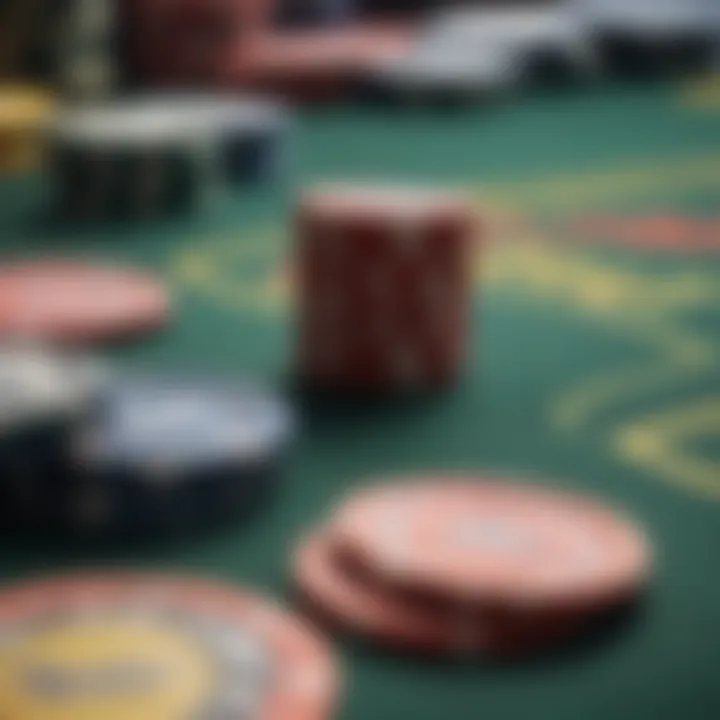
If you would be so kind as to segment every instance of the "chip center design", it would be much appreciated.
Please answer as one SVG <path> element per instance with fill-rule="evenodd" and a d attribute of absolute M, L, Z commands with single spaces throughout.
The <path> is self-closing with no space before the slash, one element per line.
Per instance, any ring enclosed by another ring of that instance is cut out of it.
<path fill-rule="evenodd" d="M 223 632 L 200 619 L 173 613 L 133 612 L 116 614 L 92 610 L 87 612 L 35 620 L 19 630 L 11 629 L 8 638 L 0 647 L 0 707 L 16 720 L 125 720 L 177 720 L 192 717 L 203 717 L 219 708 L 237 715 L 256 708 L 265 688 L 263 667 L 258 670 L 257 653 L 236 651 L 238 647 L 250 647 L 243 635 L 234 629 Z"/>

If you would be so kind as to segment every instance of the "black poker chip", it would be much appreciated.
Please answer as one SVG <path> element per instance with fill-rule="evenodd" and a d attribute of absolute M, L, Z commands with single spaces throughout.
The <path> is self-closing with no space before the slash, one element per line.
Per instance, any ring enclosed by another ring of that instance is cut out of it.
<path fill-rule="evenodd" d="M 48 170 L 52 215 L 62 220 L 109 219 L 139 219 L 184 213 L 203 208 L 220 189 L 221 170 L 216 153 L 218 136 L 214 129 L 190 116 L 176 112 L 159 102 L 118 99 L 101 103 L 67 108 L 55 117 L 48 132 Z"/>
<path fill-rule="evenodd" d="M 76 434 L 94 415 L 103 403 L 110 379 L 109 370 L 95 358 L 64 353 L 34 346 L 3 346 L 0 350 L 0 527 L 7 528 L 28 524 L 43 526 L 49 517 L 46 511 L 55 510 L 63 499 L 64 485 L 61 479 L 71 462 L 72 449 Z"/>
<path fill-rule="evenodd" d="M 586 0 L 580 6 L 580 15 L 593 33 L 593 39 L 605 70 L 614 75 L 636 77 L 657 77 L 697 73 L 711 70 L 716 62 L 720 32 L 720 6 L 712 0 L 673 0 L 624 2 L 617 0 L 601 3 L 596 0 Z"/>
<path fill-rule="evenodd" d="M 75 451 L 74 481 L 66 516 L 67 528 L 73 532 L 122 536 L 172 533 L 248 516 L 274 493 L 281 476 L 283 463 L 293 432 L 293 418 L 284 401 L 251 384 L 160 376 L 121 380 L 109 393 L 104 409 L 78 436 Z"/>
<path fill-rule="evenodd" d="M 163 92 L 145 96 L 148 105 L 160 106 L 188 119 L 193 119 L 212 131 L 216 138 L 217 163 L 222 177 L 229 185 L 253 185 L 279 180 L 288 169 L 289 140 L 291 125 L 290 111 L 282 104 L 270 98 L 249 96 L 233 96 L 221 93 Z"/>

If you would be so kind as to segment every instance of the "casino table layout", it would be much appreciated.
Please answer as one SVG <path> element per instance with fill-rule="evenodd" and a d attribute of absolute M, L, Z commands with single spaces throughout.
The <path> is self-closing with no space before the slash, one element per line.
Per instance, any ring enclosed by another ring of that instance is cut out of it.
<path fill-rule="evenodd" d="M 0 541 L 0 573 L 4 581 L 86 567 L 131 567 L 217 575 L 283 598 L 289 594 L 288 557 L 302 531 L 323 519 L 348 489 L 376 474 L 474 469 L 594 492 L 631 511 L 646 525 L 658 549 L 657 579 L 644 605 L 614 631 L 545 658 L 517 663 L 434 662 L 384 653 L 346 640 L 337 643 L 349 679 L 339 716 L 345 720 L 470 718 L 637 719 L 720 717 L 720 582 L 717 561 L 720 543 L 720 96 L 711 82 L 673 85 L 607 85 L 573 93 L 538 94 L 509 105 L 461 110 L 349 106 L 308 110 L 298 116 L 289 161 L 292 179 L 279 188 L 239 189 L 202 216 L 131 225 L 60 227 L 42 218 L 42 185 L 34 177 L 4 178 L 0 189 L 0 234 L 5 255 L 109 257 L 153 270 L 168 280 L 175 294 L 178 315 L 167 332 L 145 343 L 112 351 L 120 366 L 158 370 L 233 373 L 282 382 L 291 364 L 293 335 L 289 241 L 292 236 L 292 203 L 299 185 L 319 180 L 426 181 L 470 190 L 484 219 L 485 243 L 477 258 L 475 323 L 467 372 L 457 388 L 434 397 L 350 407 L 328 402 L 308 405 L 282 493 L 272 505 L 249 523 L 166 542 L 123 545 Z"/>

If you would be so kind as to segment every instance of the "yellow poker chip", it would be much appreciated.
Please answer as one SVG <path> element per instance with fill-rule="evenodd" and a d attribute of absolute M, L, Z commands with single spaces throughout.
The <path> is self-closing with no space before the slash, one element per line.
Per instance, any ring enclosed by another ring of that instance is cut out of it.
<path fill-rule="evenodd" d="M 30 169 L 38 165 L 40 160 L 43 130 L 54 110 L 55 102 L 52 94 L 39 87 L 16 85 L 0 85 L 0 171 L 15 172 Z"/>
<path fill-rule="evenodd" d="M 331 714 L 337 684 L 333 661 L 324 643 L 298 621 L 260 599 L 237 590 L 191 581 L 151 576 L 112 575 L 84 577 L 33 583 L 0 594 L 0 716 L 20 720 L 287 720 L 323 720 Z"/>
<path fill-rule="evenodd" d="M 0 131 L 21 130 L 44 123 L 52 113 L 55 103 L 51 93 L 39 87 L 16 85 L 0 85 Z"/>
<path fill-rule="evenodd" d="M 213 670 L 210 658 L 200 644 L 160 622 L 140 622 L 131 615 L 123 617 L 122 613 L 110 613 L 105 617 L 65 617 L 48 626 L 29 631 L 7 646 L 1 655 L 0 690 L 2 705 L 13 717 L 30 719 L 83 720 L 99 717 L 114 720 L 181 717 L 200 705 L 212 686 Z"/>

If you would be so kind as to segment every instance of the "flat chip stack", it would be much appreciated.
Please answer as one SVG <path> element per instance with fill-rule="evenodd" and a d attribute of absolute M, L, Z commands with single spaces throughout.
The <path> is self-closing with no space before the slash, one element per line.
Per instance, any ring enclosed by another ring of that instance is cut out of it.
<path fill-rule="evenodd" d="M 71 506 L 65 521 L 68 527 L 82 533 L 130 537 L 182 532 L 231 519 L 245 518 L 275 494 L 292 431 L 292 419 L 286 406 L 271 394 L 249 383 L 198 378 L 147 375 L 131 377 L 116 382 L 107 394 L 105 408 L 79 436 Z"/>
<path fill-rule="evenodd" d="M 278 485 L 295 425 L 289 409 L 278 397 L 249 382 L 192 377 L 139 375 L 121 376 L 89 356 L 14 343 L 0 349 L 0 531 L 100 538 L 135 538 L 182 533 L 215 523 L 246 518 L 272 497 Z"/>
<path fill-rule="evenodd" d="M 302 542 L 293 560 L 293 574 L 301 597 L 314 617 L 324 624 L 386 648 L 440 656 L 456 655 L 501 658 L 525 656 L 558 646 L 592 629 L 633 603 L 645 589 L 651 575 L 651 549 L 642 529 L 624 515 L 594 499 L 551 488 L 522 485 L 483 476 L 448 476 L 383 479 L 380 483 L 350 496 L 327 522 Z"/>

